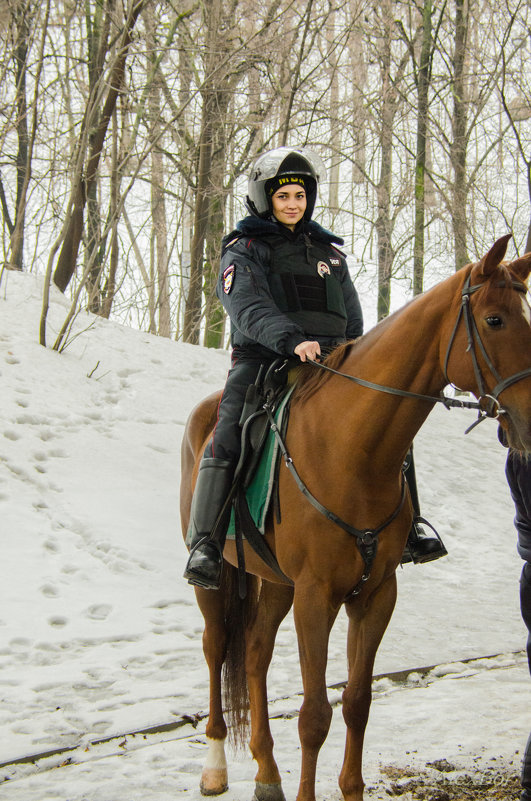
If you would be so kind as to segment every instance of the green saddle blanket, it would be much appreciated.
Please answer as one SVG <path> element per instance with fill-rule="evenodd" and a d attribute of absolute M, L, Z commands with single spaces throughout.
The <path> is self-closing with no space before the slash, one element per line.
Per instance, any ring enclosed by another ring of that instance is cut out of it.
<path fill-rule="evenodd" d="M 261 533 L 265 534 L 265 522 L 274 492 L 276 468 L 280 452 L 279 444 L 273 432 L 269 430 L 257 468 L 246 492 L 246 497 L 250 513 L 255 525 Z M 274 416 L 277 426 L 281 431 L 283 421 L 294 387 L 292 387 L 286 394 L 279 405 Z M 227 535 L 230 538 L 235 539 L 235 520 L 234 509 L 232 509 Z"/>

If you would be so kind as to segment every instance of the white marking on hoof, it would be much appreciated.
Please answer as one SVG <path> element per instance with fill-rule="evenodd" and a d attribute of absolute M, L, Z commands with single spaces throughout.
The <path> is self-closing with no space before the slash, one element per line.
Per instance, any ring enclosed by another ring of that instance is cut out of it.
<path fill-rule="evenodd" d="M 200 790 L 203 795 L 217 795 L 225 792 L 228 788 L 228 776 L 227 765 L 224 748 L 224 740 L 215 740 L 207 737 L 207 742 L 209 747 L 200 783 Z"/>

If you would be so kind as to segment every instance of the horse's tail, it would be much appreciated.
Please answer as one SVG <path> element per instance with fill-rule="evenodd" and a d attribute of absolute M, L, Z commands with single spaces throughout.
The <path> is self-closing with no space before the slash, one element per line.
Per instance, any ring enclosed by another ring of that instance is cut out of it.
<path fill-rule="evenodd" d="M 229 741 L 235 749 L 242 748 L 247 744 L 250 726 L 249 717 L 249 697 L 245 666 L 246 660 L 246 629 L 253 622 L 257 609 L 259 590 L 259 579 L 247 573 L 247 591 L 245 599 L 241 599 L 239 595 L 238 570 L 225 564 L 227 587 L 225 595 L 225 615 L 227 638 L 226 653 L 223 670 L 223 704 L 227 718 L 229 733 Z"/>

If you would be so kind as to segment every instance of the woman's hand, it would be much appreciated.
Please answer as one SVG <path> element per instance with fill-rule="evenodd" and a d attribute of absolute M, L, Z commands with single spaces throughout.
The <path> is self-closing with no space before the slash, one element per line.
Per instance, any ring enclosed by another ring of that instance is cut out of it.
<path fill-rule="evenodd" d="M 299 357 L 302 362 L 309 360 L 313 361 L 321 352 L 319 342 L 315 341 L 305 341 L 296 346 L 294 353 Z"/>

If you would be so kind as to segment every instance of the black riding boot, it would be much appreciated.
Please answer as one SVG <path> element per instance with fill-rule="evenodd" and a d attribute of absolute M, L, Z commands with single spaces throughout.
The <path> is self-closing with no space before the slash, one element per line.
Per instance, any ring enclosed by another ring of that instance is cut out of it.
<path fill-rule="evenodd" d="M 414 512 L 412 524 L 401 561 L 402 564 L 412 562 L 416 564 L 431 561 L 447 555 L 447 551 L 440 537 L 431 524 L 420 515 L 420 507 L 418 495 L 412 448 L 407 455 L 404 467 L 404 473 L 409 489 Z M 426 533 L 421 524 L 425 524 L 433 531 L 433 535 Z"/>
<path fill-rule="evenodd" d="M 204 458 L 201 463 L 192 501 L 190 518 L 192 530 L 190 545 L 190 554 L 184 574 L 189 583 L 208 589 L 218 589 L 220 585 L 223 560 L 222 554 L 230 515 L 230 504 L 223 512 L 223 516 L 219 518 L 233 482 L 234 466 L 232 462 L 217 458 Z"/>

